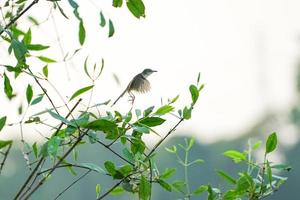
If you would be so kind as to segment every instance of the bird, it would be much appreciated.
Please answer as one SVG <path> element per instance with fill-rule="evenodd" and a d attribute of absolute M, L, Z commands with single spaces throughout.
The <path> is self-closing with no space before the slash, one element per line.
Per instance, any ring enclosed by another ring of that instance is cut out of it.
<path fill-rule="evenodd" d="M 114 102 L 112 105 L 113 106 L 117 103 L 120 98 L 127 92 L 128 92 L 131 98 L 132 104 L 134 103 L 135 97 L 133 93 L 131 92 L 135 91 L 140 93 L 144 93 L 149 92 L 151 88 L 150 83 L 147 79 L 148 76 L 155 72 L 158 72 L 155 70 L 151 70 L 153 69 L 146 68 L 140 73 L 135 76 L 134 77 L 129 83 L 125 90 L 124 90 Z"/>

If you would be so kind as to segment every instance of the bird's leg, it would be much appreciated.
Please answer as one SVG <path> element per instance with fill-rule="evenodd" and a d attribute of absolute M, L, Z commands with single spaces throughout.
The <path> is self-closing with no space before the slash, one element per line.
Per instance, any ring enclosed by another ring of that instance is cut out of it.
<path fill-rule="evenodd" d="M 130 98 L 129 100 L 132 104 L 133 105 L 135 98 L 134 94 L 131 92 L 129 92 Z"/>

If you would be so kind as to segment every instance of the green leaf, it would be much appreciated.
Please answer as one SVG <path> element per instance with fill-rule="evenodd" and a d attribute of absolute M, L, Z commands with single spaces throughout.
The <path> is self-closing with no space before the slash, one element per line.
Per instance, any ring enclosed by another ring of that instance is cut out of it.
<path fill-rule="evenodd" d="M 10 100 L 14 97 L 13 93 L 13 89 L 10 83 L 10 81 L 5 72 L 4 74 L 4 91 L 6 95 L 9 99 Z"/>
<path fill-rule="evenodd" d="M 5 125 L 7 117 L 5 116 L 1 118 L 0 119 L 0 132 L 2 130 Z"/>
<path fill-rule="evenodd" d="M 116 129 L 117 127 L 116 123 L 113 122 L 106 119 L 98 119 L 96 120 L 91 122 L 85 127 L 87 128 L 98 131 L 109 131 L 113 129 Z"/>
<path fill-rule="evenodd" d="M 25 57 L 26 52 L 27 54 L 27 49 L 25 45 L 19 41 L 15 39 L 12 39 L 10 48 L 12 48 L 14 52 L 14 54 L 17 60 L 22 63 L 23 61 L 24 63 Z"/>
<path fill-rule="evenodd" d="M 127 6 L 129 10 L 134 16 L 138 18 L 143 17 L 145 17 L 145 8 L 144 4 L 142 0 L 128 0 L 127 2 Z"/>
<path fill-rule="evenodd" d="M 38 149 L 36 141 L 32 146 L 32 148 L 36 159 L 38 156 Z"/>
<path fill-rule="evenodd" d="M 275 131 L 274 133 L 273 133 L 270 135 L 269 136 L 266 143 L 266 151 L 265 149 L 266 154 L 271 152 L 275 150 L 277 145 L 277 136 Z"/>
<path fill-rule="evenodd" d="M 105 167 L 108 173 L 113 176 L 116 172 L 115 166 L 113 162 L 109 161 L 106 161 L 104 164 Z"/>
<path fill-rule="evenodd" d="M 155 106 L 152 106 L 150 107 L 145 110 L 144 109 L 143 116 L 146 117 L 153 111 L 154 107 Z"/>
<path fill-rule="evenodd" d="M 190 85 L 189 89 L 191 94 L 193 104 L 195 104 L 197 101 L 199 96 L 199 92 L 196 86 L 194 85 Z"/>
<path fill-rule="evenodd" d="M 164 119 L 157 117 L 145 117 L 147 118 L 143 118 L 136 123 L 141 124 L 151 127 L 152 127 L 160 125 L 165 122 L 165 119 Z"/>
<path fill-rule="evenodd" d="M 131 173 L 133 169 L 134 168 L 130 165 L 128 164 L 126 165 L 125 165 L 119 168 L 118 170 L 123 176 L 124 177 L 125 177 Z"/>
<path fill-rule="evenodd" d="M 113 36 L 115 31 L 113 23 L 109 18 L 109 32 L 108 37 L 112 37 Z"/>
<path fill-rule="evenodd" d="M 257 150 L 261 145 L 262 143 L 263 142 L 259 140 L 259 141 L 256 142 L 252 147 L 253 150 Z"/>
<path fill-rule="evenodd" d="M 1 149 L 7 146 L 8 145 L 12 144 L 13 141 L 11 140 L 6 141 L 2 140 L 0 140 L 0 149 Z"/>
<path fill-rule="evenodd" d="M 233 150 L 229 150 L 223 153 L 223 155 L 227 157 L 231 158 L 237 163 L 243 160 L 246 160 L 246 155 L 240 152 Z"/>
<path fill-rule="evenodd" d="M 37 58 L 42 61 L 46 63 L 54 63 L 57 62 L 53 59 L 43 56 L 38 56 Z"/>
<path fill-rule="evenodd" d="M 88 60 L 88 56 L 87 56 L 84 63 L 84 70 L 86 74 L 90 79 L 91 77 L 89 74 L 87 67 L 88 63 L 87 65 Z"/>
<path fill-rule="evenodd" d="M 123 0 L 113 0 L 113 4 L 111 4 L 115 7 L 121 7 L 123 2 Z"/>
<path fill-rule="evenodd" d="M 28 16 L 27 19 L 35 25 L 37 25 L 35 26 L 39 25 L 39 23 L 34 17 L 30 16 Z"/>
<path fill-rule="evenodd" d="M 101 10 L 100 15 L 100 26 L 103 27 L 106 25 L 106 21 L 104 16 Z"/>
<path fill-rule="evenodd" d="M 48 78 L 48 65 L 47 65 L 43 67 L 42 71 L 45 77 Z"/>
<path fill-rule="evenodd" d="M 39 94 L 41 95 L 37 95 L 39 96 L 35 98 L 31 103 L 31 105 L 33 105 L 37 104 L 42 101 L 42 100 L 44 96 L 43 94 Z"/>
<path fill-rule="evenodd" d="M 240 193 L 238 194 L 242 194 L 246 191 L 251 189 L 248 188 L 252 187 L 253 183 L 252 176 L 251 178 L 248 174 L 244 173 L 243 173 L 241 177 L 238 180 L 236 184 L 237 184 L 236 188 L 236 192 Z"/>
<path fill-rule="evenodd" d="M 232 184 L 236 184 L 236 180 L 225 172 L 221 170 L 218 170 L 217 172 L 219 176 L 223 178 L 225 180 Z"/>
<path fill-rule="evenodd" d="M 58 0 L 51 0 L 54 1 L 56 6 L 57 6 L 61 14 L 67 19 L 69 19 L 68 16 L 67 16 L 62 8 L 58 3 L 58 2 L 55 2 L 57 1 L 60 1 Z"/>
<path fill-rule="evenodd" d="M 183 112 L 183 118 L 187 120 L 191 118 L 191 114 L 192 110 L 191 108 L 184 107 Z"/>
<path fill-rule="evenodd" d="M 27 45 L 31 43 L 32 37 L 31 29 L 29 28 L 25 35 L 24 34 L 23 42 L 26 46 Z"/>
<path fill-rule="evenodd" d="M 170 102 L 170 104 L 174 103 L 178 100 L 179 96 L 178 94 L 177 96 L 173 98 Z"/>
<path fill-rule="evenodd" d="M 208 186 L 204 185 L 199 186 L 197 189 L 196 188 L 193 192 L 194 195 L 198 195 L 208 190 Z"/>
<path fill-rule="evenodd" d="M 188 150 L 190 150 L 194 144 L 195 143 L 195 139 L 194 138 L 190 138 L 188 141 L 187 151 Z"/>
<path fill-rule="evenodd" d="M 172 191 L 172 189 L 171 185 L 166 182 L 163 180 L 159 179 L 158 182 L 164 189 L 170 192 Z"/>
<path fill-rule="evenodd" d="M 71 123 L 65 118 L 58 114 L 51 111 L 52 110 L 47 110 L 48 113 L 54 118 L 68 125 L 69 124 Z"/>
<path fill-rule="evenodd" d="M 142 200 L 148 200 L 150 196 L 151 188 L 149 181 L 147 180 L 145 176 L 141 175 L 141 178 L 139 188 L 139 199 Z"/>
<path fill-rule="evenodd" d="M 85 40 L 86 34 L 83 22 L 83 20 L 80 20 L 79 27 L 79 41 L 81 46 L 84 44 Z"/>
<path fill-rule="evenodd" d="M 179 192 L 182 192 L 185 185 L 186 185 L 184 181 L 174 181 L 172 184 L 173 188 Z"/>
<path fill-rule="evenodd" d="M 58 149 L 62 139 L 58 136 L 54 136 L 48 141 L 47 152 L 51 155 L 56 156 Z"/>
<path fill-rule="evenodd" d="M 92 86 L 88 86 L 80 89 L 75 92 L 74 92 L 69 101 L 70 101 L 80 95 L 88 91 L 94 87 L 94 85 L 90 85 Z"/>
<path fill-rule="evenodd" d="M 162 116 L 160 115 L 164 115 L 174 110 L 174 107 L 169 105 L 165 105 L 161 107 L 153 114 L 159 115 Z"/>
<path fill-rule="evenodd" d="M 130 151 L 126 148 L 124 148 L 122 152 L 123 152 L 124 156 L 131 162 L 134 162 L 134 157 Z"/>
<path fill-rule="evenodd" d="M 31 101 L 32 100 L 33 94 L 33 92 L 32 87 L 29 83 L 26 90 L 26 98 L 29 105 Z"/>
<path fill-rule="evenodd" d="M 106 172 L 99 166 L 93 163 L 81 163 L 78 165 L 89 168 L 90 169 L 100 173 L 101 174 L 106 174 Z"/>
<path fill-rule="evenodd" d="M 44 50 L 49 48 L 49 46 L 45 46 L 40 44 L 30 44 L 26 45 L 27 49 L 33 51 L 39 51 Z"/>
<path fill-rule="evenodd" d="M 146 133 L 146 134 L 150 133 L 150 132 L 149 128 L 140 126 L 134 126 L 133 129 L 138 132 L 141 133 Z"/>
<path fill-rule="evenodd" d="M 275 164 L 277 165 L 272 165 L 271 168 L 272 168 L 280 170 L 284 170 L 289 171 L 293 168 L 289 165 L 283 164 Z"/>
<path fill-rule="evenodd" d="M 112 195 L 118 195 L 124 192 L 124 189 L 121 187 L 119 186 L 115 188 L 109 193 Z"/>
<path fill-rule="evenodd" d="M 101 188 L 100 184 L 96 184 L 96 188 L 95 189 L 97 197 L 95 198 L 99 198 L 101 190 Z"/>
<path fill-rule="evenodd" d="M 177 147 L 174 145 L 173 145 L 171 150 L 171 148 L 167 148 L 167 147 L 164 149 L 170 153 L 176 153 L 177 151 Z"/>
<path fill-rule="evenodd" d="M 176 171 L 176 168 L 168 168 L 163 172 L 165 173 L 163 173 L 158 177 L 161 179 L 167 179 L 171 177 Z"/>

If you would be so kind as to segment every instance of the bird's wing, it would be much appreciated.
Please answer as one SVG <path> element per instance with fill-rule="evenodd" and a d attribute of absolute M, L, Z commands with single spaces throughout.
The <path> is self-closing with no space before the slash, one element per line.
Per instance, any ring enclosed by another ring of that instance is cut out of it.
<path fill-rule="evenodd" d="M 138 74 L 138 75 L 134 77 L 134 78 L 130 84 L 130 90 L 136 91 L 141 93 L 145 93 L 149 91 L 151 89 L 150 82 L 144 77 L 140 74 Z"/>

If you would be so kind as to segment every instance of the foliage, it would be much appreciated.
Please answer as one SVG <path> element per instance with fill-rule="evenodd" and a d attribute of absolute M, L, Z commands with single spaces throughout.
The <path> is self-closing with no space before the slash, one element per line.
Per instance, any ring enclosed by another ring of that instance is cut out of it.
<path fill-rule="evenodd" d="M 208 192 L 208 199 L 216 199 L 220 198 L 231 199 L 241 198 L 247 196 L 251 199 L 257 199 L 272 194 L 287 179 L 274 175 L 273 168 L 282 169 L 279 165 L 275 165 L 267 159 L 268 154 L 275 150 L 277 143 L 277 138 L 275 133 L 268 138 L 262 167 L 252 159 L 251 152 L 254 148 L 244 152 L 232 150 L 225 151 L 224 155 L 234 160 L 235 163 L 247 163 L 248 171 L 240 173 L 238 178 L 234 178 L 222 171 L 218 171 L 218 174 L 235 186 L 231 190 L 222 193 L 220 190 L 209 185 L 201 185 L 192 189 L 188 182 L 188 169 L 191 165 L 202 163 L 201 159 L 189 161 L 188 156 L 194 143 L 194 139 L 186 140 L 184 145 L 178 144 L 179 148 L 184 151 L 184 159 L 179 156 L 176 145 L 166 150 L 176 155 L 178 161 L 184 168 L 185 179 L 176 181 L 170 184 L 167 180 L 176 172 L 176 168 L 167 168 L 161 174 L 156 168 L 155 158 L 159 147 L 176 129 L 183 121 L 191 119 L 194 107 L 199 99 L 200 93 L 204 86 L 200 81 L 199 73 L 196 83 L 189 86 L 190 98 L 190 103 L 179 110 L 176 105 L 179 95 L 159 106 L 152 106 L 143 110 L 137 109 L 122 113 L 109 106 L 110 101 L 90 106 L 91 98 L 94 91 L 95 81 L 99 79 L 104 67 L 104 62 L 102 58 L 100 64 L 96 63 L 91 69 L 88 63 L 88 55 L 83 63 L 83 69 L 91 84 L 82 86 L 75 91 L 67 101 L 62 98 L 64 105 L 60 107 L 55 104 L 51 93 L 46 90 L 46 86 L 52 87 L 58 96 L 63 97 L 48 79 L 52 64 L 64 63 L 76 56 L 85 44 L 88 31 L 81 15 L 80 5 L 74 0 L 68 0 L 68 7 L 73 11 L 73 16 L 66 12 L 60 1 L 49 0 L 50 14 L 57 12 L 67 19 L 74 17 L 78 23 L 78 30 L 77 34 L 79 48 L 63 55 L 64 60 L 57 60 L 48 55 L 46 50 L 52 46 L 41 43 L 34 43 L 35 32 L 33 31 L 32 26 L 40 27 L 41 20 L 29 15 L 27 19 L 33 24 L 26 28 L 19 26 L 19 21 L 25 14 L 29 14 L 32 7 L 39 5 L 40 0 L 6 0 L 0 8 L 5 26 L 0 26 L 1 44 L 7 48 L 8 56 L 14 60 L 13 64 L 1 64 L 3 83 L 3 93 L 10 102 L 18 95 L 13 83 L 19 81 L 20 75 L 30 77 L 34 83 L 24 83 L 24 99 L 26 99 L 26 108 L 22 103 L 18 109 L 21 120 L 13 125 L 19 126 L 22 146 L 20 149 L 28 166 L 29 174 L 20 188 L 16 191 L 14 199 L 28 199 L 46 183 L 51 180 L 52 173 L 59 169 L 66 169 L 71 175 L 77 175 L 76 169 L 85 169 L 85 173 L 58 194 L 57 198 L 67 191 L 71 186 L 91 172 L 110 177 L 112 183 L 116 183 L 110 188 L 102 188 L 101 183 L 95 185 L 96 199 L 102 199 L 111 194 L 117 195 L 127 192 L 137 196 L 143 200 L 151 199 L 152 185 L 156 184 L 168 191 L 182 193 L 184 198 L 188 199 L 192 196 Z M 90 145 L 103 147 L 113 155 L 119 158 L 121 164 L 108 160 L 99 159 L 97 163 L 86 162 L 82 163 L 78 162 L 79 147 L 83 148 Z M 40 125 L 49 125 L 52 132 L 50 137 L 45 137 L 46 142 L 42 144 L 35 142 L 31 144 L 25 142 L 22 127 L 29 124 Z M 133 16 L 139 19 L 147 14 L 143 0 L 126 0 L 126 6 Z M 115 33 L 115 28 L 112 20 L 106 16 L 104 11 L 100 11 L 99 28 L 108 28 L 108 38 L 113 37 Z M 0 173 L 4 166 L 12 145 L 18 146 L 11 140 L 0 140 L 1 160 Z M 165 126 L 167 120 L 171 121 L 168 116 L 174 117 L 177 121 L 163 137 L 156 131 L 157 127 Z M 27 111 L 39 104 L 45 104 L 47 100 L 52 106 L 34 115 L 28 116 Z M 148 147 L 143 138 L 146 134 L 152 134 L 161 138 L 152 148 Z M 89 103 L 79 113 L 77 107 L 82 101 L 79 97 L 86 93 L 90 93 Z M 0 132 L 4 129 L 11 120 L 6 116 L 0 116 Z M 41 64 L 40 73 L 33 69 L 30 60 L 33 60 Z M 112 0 L 112 6 L 118 8 L 123 6 L 123 0 Z M 113 146 L 118 143 L 122 145 L 122 152 L 117 152 Z M 60 124 L 58 125 L 44 123 L 49 118 Z M 104 110 L 105 114 L 98 112 L 99 107 Z M 68 109 L 67 113 L 62 112 L 64 108 Z"/>
<path fill-rule="evenodd" d="M 184 158 L 180 157 L 179 151 L 176 145 L 166 149 L 168 152 L 175 155 L 178 163 L 184 167 L 184 180 L 175 180 L 171 184 L 175 191 L 180 193 L 183 195 L 183 199 L 190 199 L 190 197 L 202 194 L 202 193 L 207 192 L 207 199 L 212 200 L 216 200 L 227 199 L 225 200 L 244 199 L 255 200 L 264 198 L 271 195 L 276 192 L 279 188 L 287 179 L 287 177 L 283 177 L 278 174 L 284 171 L 289 171 L 292 167 L 282 164 L 277 164 L 273 163 L 267 159 L 267 155 L 276 149 L 277 143 L 277 138 L 276 133 L 271 133 L 267 139 L 266 144 L 263 163 L 256 161 L 253 157 L 253 151 L 257 151 L 259 149 L 262 142 L 258 141 L 253 146 L 249 141 L 248 149 L 242 152 L 235 150 L 229 150 L 224 152 L 223 155 L 231 159 L 236 164 L 244 164 L 246 170 L 238 172 L 233 176 L 226 172 L 221 170 L 217 170 L 217 175 L 221 177 L 228 185 L 229 189 L 224 191 L 220 188 L 227 188 L 225 187 L 218 188 L 207 184 L 201 185 L 191 191 L 188 179 L 188 167 L 197 163 L 201 164 L 205 161 L 198 159 L 191 161 L 188 160 L 189 153 L 194 143 L 194 139 L 185 139 L 185 145 L 178 144 L 179 149 L 184 150 Z"/>

